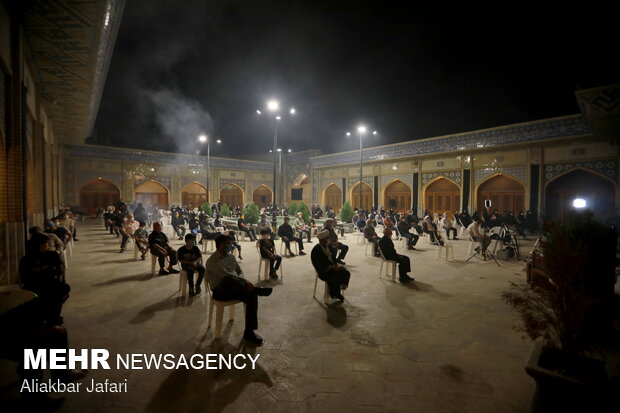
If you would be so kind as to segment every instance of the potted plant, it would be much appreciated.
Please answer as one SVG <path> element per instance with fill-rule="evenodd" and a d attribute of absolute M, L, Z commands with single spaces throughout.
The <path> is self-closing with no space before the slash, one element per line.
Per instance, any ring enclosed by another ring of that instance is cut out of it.
<path fill-rule="evenodd" d="M 535 343 L 525 370 L 536 382 L 536 390 L 532 404 L 532 410 L 537 412 L 579 408 L 594 412 L 593 405 L 605 399 L 609 384 L 601 351 L 612 330 L 614 302 L 616 231 L 605 227 L 594 220 L 590 212 L 571 215 L 564 225 L 550 224 L 548 238 L 542 242 L 541 248 L 544 264 L 544 271 L 538 271 L 529 284 L 511 284 L 508 290 L 503 293 L 502 298 L 518 311 L 522 324 L 517 329 L 526 333 Z"/>

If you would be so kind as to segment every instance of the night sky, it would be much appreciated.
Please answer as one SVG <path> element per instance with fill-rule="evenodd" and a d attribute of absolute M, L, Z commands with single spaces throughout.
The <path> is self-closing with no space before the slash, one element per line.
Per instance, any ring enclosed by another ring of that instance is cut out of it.
<path fill-rule="evenodd" d="M 438 10 L 404 7 L 415 2 L 293 1 L 203 1 L 128 0 L 122 20 L 95 128 L 96 134 L 91 142 L 125 147 L 191 153 L 197 150 L 196 136 L 202 131 L 225 142 L 211 153 L 229 156 L 267 152 L 272 143 L 273 121 L 255 114 L 271 96 L 279 99 L 284 107 L 294 106 L 298 113 L 293 119 L 285 115 L 279 130 L 280 146 L 294 150 L 321 149 L 324 153 L 355 149 L 359 142 L 344 135 L 361 121 L 380 134 L 366 139 L 367 147 L 577 113 L 574 90 L 620 82 L 620 66 L 617 57 L 619 36 L 614 11 L 585 8 L 547 12 L 537 9 L 452 9 L 446 5 Z"/>

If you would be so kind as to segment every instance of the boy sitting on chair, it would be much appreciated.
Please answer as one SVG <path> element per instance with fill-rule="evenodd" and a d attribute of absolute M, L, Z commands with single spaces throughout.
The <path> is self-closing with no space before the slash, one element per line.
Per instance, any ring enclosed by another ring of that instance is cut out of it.
<path fill-rule="evenodd" d="M 192 233 L 185 234 L 185 245 L 181 247 L 177 250 L 177 256 L 182 268 L 187 274 L 187 279 L 189 287 L 189 295 L 193 296 L 201 293 L 201 288 L 200 286 L 205 274 L 206 269 L 202 263 L 202 255 L 200 250 L 196 244 L 196 236 Z M 199 275 L 194 288 L 194 272 L 197 271 Z"/>

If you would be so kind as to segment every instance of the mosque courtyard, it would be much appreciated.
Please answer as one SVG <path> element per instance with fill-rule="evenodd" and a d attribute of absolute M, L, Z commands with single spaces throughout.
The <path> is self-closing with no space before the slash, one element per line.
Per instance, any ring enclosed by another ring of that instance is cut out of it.
<path fill-rule="evenodd" d="M 352 233 L 342 241 L 351 247 L 345 260 L 352 275 L 345 302 L 325 306 L 322 301 L 323 285 L 319 282 L 316 299 L 312 298 L 316 275 L 310 263 L 310 250 L 318 241 L 304 245 L 309 255 L 283 259 L 283 280 L 259 282 L 274 288 L 272 296 L 259 298 L 259 334 L 266 340 L 262 347 L 248 347 L 243 342 L 243 311 L 238 304 L 234 322 L 224 325 L 222 338 L 214 341 L 213 328 L 207 329 L 208 294 L 181 298 L 178 292 L 178 275 L 152 276 L 150 257 L 145 261 L 134 261 L 132 244 L 127 252 L 119 254 L 119 240 L 105 231 L 100 221 L 87 218 L 78 228 L 78 239 L 68 265 L 67 280 L 73 291 L 62 312 L 71 348 L 106 348 L 113 354 L 142 353 L 205 354 L 259 354 L 256 370 L 154 370 L 91 370 L 83 381 L 128 381 L 127 393 L 65 393 L 66 400 L 60 411 L 71 412 L 204 412 L 460 412 L 527 412 L 535 384 L 523 369 L 533 345 L 512 328 L 517 324 L 516 313 L 500 299 L 509 282 L 522 282 L 525 278 L 523 262 L 515 259 L 485 262 L 474 260 L 466 264 L 469 241 L 451 241 L 455 261 L 435 260 L 435 248 L 421 239 L 417 251 L 397 250 L 411 258 L 415 282 L 407 286 L 378 275 L 381 260 L 368 255 Z M 243 260 L 239 263 L 248 280 L 256 282 L 259 259 L 253 242 L 241 241 Z M 14 368 L 1 368 L 4 397 L 18 399 L 18 378 Z M 531 250 L 534 240 L 520 241 L 522 256 Z M 173 247 L 182 246 L 182 241 L 174 240 Z"/>

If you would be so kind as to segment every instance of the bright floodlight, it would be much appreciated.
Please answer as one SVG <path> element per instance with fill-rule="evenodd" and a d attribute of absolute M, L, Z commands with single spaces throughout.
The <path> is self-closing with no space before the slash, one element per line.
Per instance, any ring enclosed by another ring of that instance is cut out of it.
<path fill-rule="evenodd" d="M 281 116 L 276 116 L 276 120 L 280 120 L 281 118 Z"/>
<path fill-rule="evenodd" d="M 373 131 L 373 135 L 377 135 L 377 131 Z"/>
<path fill-rule="evenodd" d="M 287 151 L 288 153 L 292 152 L 292 149 L 288 149 Z"/>
<path fill-rule="evenodd" d="M 352 134 L 350 132 L 346 132 L 346 136 L 350 136 Z"/>
<path fill-rule="evenodd" d="M 587 204 L 585 199 L 579 198 L 575 198 L 577 199 L 574 199 L 572 204 L 574 208 L 580 209 L 585 208 Z"/>
<path fill-rule="evenodd" d="M 277 151 L 280 152 L 283 150 L 280 148 L 278 148 Z"/>
<path fill-rule="evenodd" d="M 219 139 L 216 140 L 217 143 L 221 143 L 222 141 Z"/>
<path fill-rule="evenodd" d="M 269 152 L 272 153 L 274 151 L 271 149 L 269 149 Z"/>
<path fill-rule="evenodd" d="M 367 130 L 365 126 L 360 126 L 357 128 L 358 132 L 362 134 L 366 132 L 366 130 Z"/>
<path fill-rule="evenodd" d="M 296 112 L 295 108 L 291 108 L 290 110 L 290 114 L 294 115 Z"/>
<path fill-rule="evenodd" d="M 261 111 L 257 109 L 256 112 L 258 115 L 262 115 L 262 112 Z"/>
<path fill-rule="evenodd" d="M 279 108 L 279 102 L 275 100 L 269 100 L 267 103 L 267 108 L 271 111 L 277 111 Z"/>
<path fill-rule="evenodd" d="M 201 143 L 203 143 L 207 141 L 207 136 L 205 135 L 200 135 L 199 138 L 198 138 Z"/>

